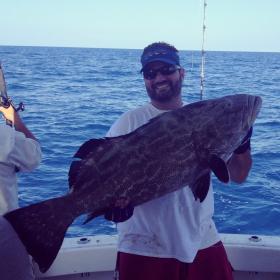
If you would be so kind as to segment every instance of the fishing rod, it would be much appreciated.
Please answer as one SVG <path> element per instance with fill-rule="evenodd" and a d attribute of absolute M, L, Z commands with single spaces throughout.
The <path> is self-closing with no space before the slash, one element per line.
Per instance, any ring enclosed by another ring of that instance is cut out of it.
<path fill-rule="evenodd" d="M 4 74 L 3 69 L 0 62 L 0 106 L 4 107 L 5 108 L 9 108 L 11 105 L 17 113 L 17 111 L 24 111 L 25 108 L 23 103 L 21 101 L 17 107 L 13 104 L 12 99 L 8 96 L 7 91 L 7 89 Z M 8 120 L 6 120 L 6 124 L 12 126 L 12 122 Z"/>

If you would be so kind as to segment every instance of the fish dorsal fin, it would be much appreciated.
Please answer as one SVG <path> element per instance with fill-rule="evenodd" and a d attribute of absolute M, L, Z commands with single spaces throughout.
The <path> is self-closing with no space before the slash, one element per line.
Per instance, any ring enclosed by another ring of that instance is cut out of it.
<path fill-rule="evenodd" d="M 224 160 L 223 160 L 219 157 L 215 155 L 212 155 L 209 162 L 209 166 L 210 168 L 216 176 L 221 182 L 228 183 L 229 181 L 229 172 L 226 164 Z"/>
<path fill-rule="evenodd" d="M 197 178 L 194 182 L 189 185 L 191 189 L 196 200 L 199 199 L 201 203 L 202 202 L 203 202 L 207 195 L 210 185 L 210 178 L 211 180 L 210 172 L 207 173 Z"/>
<path fill-rule="evenodd" d="M 86 174 L 81 174 L 82 170 L 82 168 L 85 164 L 85 159 L 86 161 L 88 157 L 92 155 L 92 159 L 94 154 L 96 159 L 97 158 L 103 155 L 106 151 L 109 145 L 111 145 L 110 141 L 106 140 L 109 138 L 102 138 L 100 139 L 91 139 L 82 144 L 78 150 L 74 155 L 75 160 L 73 160 L 70 166 L 68 174 L 68 181 L 69 187 L 70 189 L 75 188 L 75 190 L 79 189 L 79 185 L 82 185 L 85 180 L 87 180 L 87 176 L 84 175 Z M 90 172 L 94 172 L 93 168 Z M 86 168 L 85 171 L 87 170 Z"/>
<path fill-rule="evenodd" d="M 97 139 L 91 139 L 82 144 L 74 155 L 74 159 L 71 164 L 69 169 L 68 176 L 68 181 L 70 189 L 74 188 L 76 190 L 80 189 L 81 186 L 87 181 L 90 176 L 92 179 L 95 173 L 97 181 L 100 174 L 100 170 L 98 170 L 98 164 L 94 164 L 99 162 L 102 157 L 115 145 L 119 143 L 126 138 L 126 135 L 122 136 L 114 137 L 109 137 Z"/>
<path fill-rule="evenodd" d="M 72 162 L 69 169 L 68 176 L 68 182 L 69 188 L 72 188 L 73 185 L 75 185 L 77 179 L 77 175 L 79 172 L 81 166 L 81 162 L 76 160 Z"/>
<path fill-rule="evenodd" d="M 99 149 L 106 141 L 106 138 L 103 138 L 99 139 L 91 139 L 87 141 L 80 146 L 78 150 L 74 155 L 73 157 L 82 159 L 86 158 L 89 153 L 93 153 Z"/>

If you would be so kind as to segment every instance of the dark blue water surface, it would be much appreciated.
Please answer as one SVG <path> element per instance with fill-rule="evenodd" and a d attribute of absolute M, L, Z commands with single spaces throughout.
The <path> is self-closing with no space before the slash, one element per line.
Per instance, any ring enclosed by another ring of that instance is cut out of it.
<path fill-rule="evenodd" d="M 24 102 L 26 109 L 21 115 L 29 127 L 41 142 L 43 154 L 42 164 L 35 172 L 20 175 L 19 180 L 20 205 L 22 206 L 64 194 L 68 189 L 67 176 L 71 158 L 79 146 L 90 138 L 103 137 L 113 122 L 123 112 L 140 105 L 148 100 L 140 71 L 139 57 L 142 50 L 29 47 L 1 47 L 0 49 L 0 58 L 4 68 L 9 93 L 15 103 Z M 263 107 L 255 126 L 252 142 L 254 164 L 250 175 L 245 183 L 241 185 L 232 184 L 223 185 L 214 178 L 215 200 L 215 221 L 220 232 L 276 235 L 280 235 L 280 79 L 280 53 L 216 52 L 206 52 L 206 62 L 205 99 L 219 97 L 230 94 L 239 93 L 257 94 L 263 98 Z M 183 89 L 183 95 L 186 102 L 198 101 L 200 89 L 200 52 L 192 51 L 182 51 L 182 64 L 187 71 Z M 114 225 L 99 217 L 86 225 L 82 225 L 83 217 L 79 217 L 67 231 L 67 236 L 76 236 L 98 234 L 116 234 Z"/>

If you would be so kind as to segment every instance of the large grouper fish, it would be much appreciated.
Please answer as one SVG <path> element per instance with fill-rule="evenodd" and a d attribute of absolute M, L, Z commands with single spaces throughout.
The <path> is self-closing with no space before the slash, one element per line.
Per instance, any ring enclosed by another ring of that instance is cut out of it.
<path fill-rule="evenodd" d="M 42 272 L 47 271 L 55 259 L 62 244 L 66 231 L 75 219 L 82 214 L 88 214 L 90 219 L 103 214 L 108 210 L 112 208 L 117 200 L 124 197 L 128 199 L 133 207 L 177 190 L 183 187 L 190 187 L 195 199 L 201 202 L 205 199 L 209 188 L 211 170 L 219 180 L 226 183 L 230 180 L 226 162 L 234 151 L 240 144 L 254 122 L 260 110 L 262 101 L 260 97 L 246 94 L 237 94 L 216 99 L 199 101 L 162 114 L 130 133 L 119 137 L 89 140 L 81 146 L 75 155 L 69 170 L 69 181 L 70 191 L 66 195 L 50 199 L 9 212 L 4 216 L 13 226 L 29 253 L 38 264 Z"/>

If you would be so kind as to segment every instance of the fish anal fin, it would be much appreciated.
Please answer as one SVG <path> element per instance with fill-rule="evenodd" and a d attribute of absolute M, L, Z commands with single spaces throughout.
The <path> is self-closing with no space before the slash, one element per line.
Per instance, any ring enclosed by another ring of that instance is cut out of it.
<path fill-rule="evenodd" d="M 197 178 L 194 182 L 190 184 L 190 187 L 196 200 L 199 199 L 201 203 L 202 202 L 203 202 L 207 195 L 209 190 L 211 177 L 210 174 L 210 172 L 207 172 L 207 173 Z"/>
<path fill-rule="evenodd" d="M 100 209 L 102 210 L 98 210 L 88 214 L 86 219 L 83 223 L 83 225 L 89 222 L 93 219 L 104 214 L 106 211 L 105 209 Z"/>
<path fill-rule="evenodd" d="M 134 211 L 134 207 L 130 204 L 125 207 L 116 207 L 110 208 L 107 212 L 106 210 L 105 216 L 104 214 L 105 219 L 110 220 L 117 223 L 126 221 L 130 218 L 132 217 Z"/>
<path fill-rule="evenodd" d="M 129 204 L 125 207 L 121 207 L 117 206 L 107 207 L 106 209 L 102 209 L 89 214 L 88 214 L 87 218 L 84 222 L 83 224 L 85 224 L 87 223 L 96 217 L 102 215 L 104 215 L 104 218 L 107 220 L 115 222 L 123 222 L 127 220 L 132 217 L 134 211 L 134 207 L 130 204 Z"/>
<path fill-rule="evenodd" d="M 210 168 L 219 180 L 224 183 L 228 183 L 229 181 L 229 173 L 226 162 L 219 157 L 215 155 L 210 156 L 209 165 Z"/>

